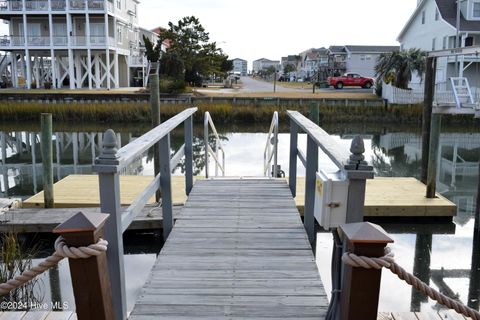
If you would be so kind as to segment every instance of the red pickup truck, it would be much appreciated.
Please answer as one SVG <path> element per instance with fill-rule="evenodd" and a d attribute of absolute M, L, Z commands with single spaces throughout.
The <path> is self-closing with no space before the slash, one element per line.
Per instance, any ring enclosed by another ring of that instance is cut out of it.
<path fill-rule="evenodd" d="M 329 86 L 333 86 L 337 89 L 341 89 L 345 86 L 359 86 L 363 88 L 367 88 L 367 89 L 372 87 L 374 83 L 374 79 L 372 78 L 363 77 L 358 74 L 354 73 L 345 73 L 344 76 L 336 77 L 328 77 L 327 81 L 328 81 Z"/>

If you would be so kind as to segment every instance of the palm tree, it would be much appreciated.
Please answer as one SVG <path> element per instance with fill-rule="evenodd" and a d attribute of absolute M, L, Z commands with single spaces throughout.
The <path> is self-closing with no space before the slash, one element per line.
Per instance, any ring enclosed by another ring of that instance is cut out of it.
<path fill-rule="evenodd" d="M 415 71 L 422 79 L 426 66 L 426 53 L 420 49 L 413 48 L 405 51 L 396 51 L 389 53 L 382 53 L 377 60 L 375 67 L 375 74 L 378 80 L 385 79 L 391 76 L 393 77 L 393 83 L 397 88 L 408 89 L 408 85 L 412 78 L 412 75 Z"/>

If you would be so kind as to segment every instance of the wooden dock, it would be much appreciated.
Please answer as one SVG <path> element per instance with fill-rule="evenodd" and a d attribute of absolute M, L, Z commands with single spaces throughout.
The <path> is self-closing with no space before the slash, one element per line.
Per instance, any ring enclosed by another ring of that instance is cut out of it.
<path fill-rule="evenodd" d="M 69 311 L 11 311 L 6 312 L 0 312 L 0 319 L 3 320 L 77 320 L 77 316 L 75 312 Z"/>
<path fill-rule="evenodd" d="M 366 187 L 364 211 L 364 216 L 369 217 L 451 217 L 456 215 L 457 208 L 455 204 L 438 193 L 436 198 L 428 199 L 425 196 L 426 189 L 425 185 L 415 178 L 407 177 L 376 177 L 372 180 L 366 180 Z M 305 178 L 300 176 L 297 180 L 297 192 L 296 203 L 300 210 L 303 210 L 304 200 Z"/>
<path fill-rule="evenodd" d="M 438 193 L 435 199 L 425 199 L 425 186 L 414 178 L 390 177 L 391 178 L 379 177 L 372 180 L 367 180 L 367 184 L 365 204 L 365 216 L 380 217 L 447 217 L 456 216 L 456 205 Z M 56 208 L 89 207 L 99 207 L 98 175 L 70 175 L 54 184 L 55 204 Z M 150 176 L 120 176 L 121 200 L 122 205 L 129 205 L 135 198 L 154 178 Z M 186 202 L 184 176 L 172 176 L 173 204 L 182 205 Z M 304 199 L 305 178 L 300 176 L 297 180 L 297 196 L 295 200 L 299 210 L 303 213 Z M 43 208 L 43 191 L 22 202 L 24 208 Z M 155 202 L 152 197 L 149 203 Z M 195 181 L 203 178 L 195 177 Z"/>
<path fill-rule="evenodd" d="M 221 179 L 197 181 L 145 284 L 129 319 L 159 318 L 164 319 L 191 319 L 206 318 L 213 319 L 248 318 L 252 319 L 271 318 L 324 319 L 328 303 L 310 245 L 293 199 L 287 184 L 282 180 L 252 179 Z"/>
<path fill-rule="evenodd" d="M 14 209 L 0 213 L 0 232 L 6 232 L 14 230 L 20 233 L 50 233 L 56 227 L 80 211 L 96 212 L 100 213 L 100 207 L 87 207 L 83 208 L 60 208 L 48 209 L 36 208 Z M 147 205 L 142 210 L 134 219 L 127 230 L 151 230 L 163 228 L 163 222 L 162 209 L 156 205 Z M 183 206 L 173 206 L 173 215 L 176 220 Z"/>
<path fill-rule="evenodd" d="M 377 320 L 453 320 L 467 320 L 471 318 L 466 318 L 458 314 L 452 310 L 440 310 L 442 311 L 425 313 L 417 312 L 392 312 L 394 313 L 380 312 L 378 315 Z M 9 312 L 0 312 L 0 320 L 77 320 L 77 316 L 75 312 L 65 311 L 11 311 Z M 316 319 L 323 319 L 321 318 L 313 318 Z M 128 319 L 135 319 L 132 317 Z M 148 316 L 144 317 L 148 319 Z"/>

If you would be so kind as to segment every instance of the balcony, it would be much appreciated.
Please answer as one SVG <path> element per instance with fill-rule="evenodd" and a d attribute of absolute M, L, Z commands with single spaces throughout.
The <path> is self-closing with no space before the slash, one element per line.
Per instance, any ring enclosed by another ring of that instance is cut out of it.
<path fill-rule="evenodd" d="M 70 10 L 85 10 L 85 1 L 83 0 L 70 0 L 69 2 L 69 6 Z"/>
<path fill-rule="evenodd" d="M 25 0 L 25 11 L 48 11 L 49 9 L 48 0 Z M 18 0 L 0 0 L 0 12 L 9 11 L 23 11 L 23 6 L 22 1 Z M 94 11 L 105 11 L 105 0 L 88 0 L 87 4 L 89 10 Z M 69 4 L 70 10 L 79 10 L 83 11 L 86 10 L 85 0 L 69 0 Z M 63 0 L 51 0 L 51 11 L 65 11 L 67 2 Z M 109 5 L 109 11 L 113 11 L 113 3 L 107 2 Z"/>
<path fill-rule="evenodd" d="M 5 35 L 0 37 L 0 48 L 4 48 L 23 47 L 25 44 L 25 38 L 22 36 L 11 36 Z M 27 36 L 27 46 L 32 47 L 50 47 L 50 36 Z M 113 47 L 115 44 L 115 39 L 112 37 L 108 37 L 108 39 L 104 36 L 90 36 L 90 47 L 104 47 L 108 45 Z M 54 47 L 64 47 L 68 46 L 68 36 L 58 36 L 54 35 L 52 38 Z M 87 47 L 87 36 L 70 36 L 72 46 L 78 46 Z"/>
<path fill-rule="evenodd" d="M 0 46 L 1 48 L 14 47 L 24 46 L 24 37 L 22 36 L 10 36 L 4 35 L 6 36 L 0 37 Z"/>
<path fill-rule="evenodd" d="M 65 11 L 66 9 L 66 3 L 65 1 L 57 0 L 52 0 L 51 3 L 51 7 L 52 11 Z"/>
<path fill-rule="evenodd" d="M 145 66 L 145 68 L 148 64 L 148 62 L 146 58 L 147 57 L 141 56 L 130 56 L 129 59 L 130 59 L 129 64 L 131 66 Z"/>
<path fill-rule="evenodd" d="M 105 9 L 105 1 L 101 0 L 89 0 L 88 3 L 88 9 L 91 10 L 97 10 L 104 11 Z"/>
<path fill-rule="evenodd" d="M 25 7 L 26 11 L 48 11 L 48 1 L 40 0 L 42 1 L 27 0 L 29 1 L 25 1 Z"/>
<path fill-rule="evenodd" d="M 35 36 L 36 37 L 30 36 L 28 37 L 27 38 L 28 46 L 39 47 L 41 47 L 50 46 L 50 37 L 48 36 L 41 37 Z"/>
<path fill-rule="evenodd" d="M 13 1 L 0 1 L 0 11 L 22 11 L 23 9 L 22 1 L 15 0 Z"/>
<path fill-rule="evenodd" d="M 68 44 L 68 40 L 67 36 L 53 36 L 53 45 L 56 46 L 67 46 Z"/>
<path fill-rule="evenodd" d="M 455 56 L 450 56 L 446 59 L 448 59 L 448 63 L 462 62 L 463 61 L 465 63 L 476 62 L 480 62 L 480 56 L 472 55 L 468 55 L 464 56 L 458 56 L 458 60 L 457 61 Z"/>

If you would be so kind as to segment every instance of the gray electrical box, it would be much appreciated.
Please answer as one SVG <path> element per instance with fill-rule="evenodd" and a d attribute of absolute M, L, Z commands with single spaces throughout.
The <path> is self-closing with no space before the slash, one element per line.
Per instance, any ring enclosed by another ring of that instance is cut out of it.
<path fill-rule="evenodd" d="M 347 201 L 348 193 L 348 180 L 341 171 L 330 173 L 321 170 L 317 172 L 316 181 L 315 202 L 314 209 L 314 215 L 319 224 L 326 230 L 337 227 L 346 222 Z"/>

